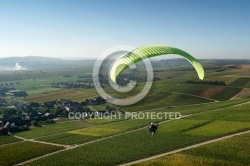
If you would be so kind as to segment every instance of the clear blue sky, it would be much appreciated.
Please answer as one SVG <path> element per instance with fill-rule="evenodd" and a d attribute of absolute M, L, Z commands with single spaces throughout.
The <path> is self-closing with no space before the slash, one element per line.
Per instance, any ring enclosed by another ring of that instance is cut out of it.
<path fill-rule="evenodd" d="M 103 51 L 111 46 L 123 44 L 127 45 L 138 46 L 148 44 L 164 44 L 180 48 L 199 58 L 250 58 L 250 1 L 246 0 L 164 0 L 88 0 L 79 1 L 75 0 L 0 0 L 0 57 L 17 56 L 43 56 L 67 58 L 92 58 L 97 56 Z"/>

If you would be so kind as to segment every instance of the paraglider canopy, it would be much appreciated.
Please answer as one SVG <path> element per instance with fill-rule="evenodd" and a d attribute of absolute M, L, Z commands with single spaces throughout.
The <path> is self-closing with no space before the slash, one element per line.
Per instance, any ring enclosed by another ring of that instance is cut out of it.
<path fill-rule="evenodd" d="M 135 63 L 139 62 L 145 59 L 152 57 L 164 55 L 175 54 L 179 55 L 183 57 L 189 61 L 192 64 L 196 71 L 198 75 L 199 79 L 203 80 L 204 78 L 204 70 L 200 62 L 192 56 L 186 52 L 180 49 L 168 46 L 162 45 L 147 45 L 149 46 L 145 46 L 139 47 L 135 49 L 123 56 L 116 60 L 112 67 L 110 71 L 110 77 L 112 81 L 116 83 L 116 80 L 119 75 L 130 66 Z"/>

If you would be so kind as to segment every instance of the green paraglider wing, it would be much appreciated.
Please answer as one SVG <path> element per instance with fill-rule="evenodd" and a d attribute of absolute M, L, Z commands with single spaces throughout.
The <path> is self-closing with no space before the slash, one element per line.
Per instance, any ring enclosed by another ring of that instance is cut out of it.
<path fill-rule="evenodd" d="M 145 46 L 139 47 L 135 49 L 123 56 L 116 60 L 112 67 L 110 71 L 110 77 L 113 82 L 116 82 L 116 78 L 125 70 L 131 65 L 143 60 L 147 58 L 164 55 L 167 54 L 176 54 L 181 56 L 185 58 L 192 64 L 196 71 L 199 77 L 199 79 L 203 80 L 204 78 L 204 70 L 200 62 L 197 60 L 192 56 L 186 52 L 180 49 L 168 46 L 162 45 L 148 45 L 150 46 Z"/>

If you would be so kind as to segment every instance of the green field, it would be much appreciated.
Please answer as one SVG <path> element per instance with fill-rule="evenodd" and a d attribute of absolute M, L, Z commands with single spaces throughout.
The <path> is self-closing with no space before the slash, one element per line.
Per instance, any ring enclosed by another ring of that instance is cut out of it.
<path fill-rule="evenodd" d="M 45 102 L 54 100 L 59 99 L 66 99 L 68 95 L 70 99 L 78 101 L 82 101 L 88 98 L 92 98 L 98 96 L 94 89 L 71 89 L 73 90 L 58 88 L 51 87 L 51 83 L 56 82 L 75 82 L 79 79 L 78 77 L 79 75 L 83 76 L 85 75 L 89 75 L 89 73 L 84 73 L 73 71 L 11 71 L 7 73 L 0 73 L 1 79 L 0 84 L 8 84 L 13 83 L 12 87 L 17 89 L 26 91 L 29 96 L 25 99 L 21 98 L 21 100 L 29 101 L 41 102 Z M 62 77 L 65 75 L 71 75 L 71 77 Z"/>
<path fill-rule="evenodd" d="M 37 140 L 42 141 L 55 143 L 62 144 L 71 145 L 75 144 L 79 144 L 87 141 L 93 139 L 93 137 L 83 136 L 85 135 L 74 134 L 68 133 L 64 132 L 66 133 L 61 133 L 53 135 L 40 138 L 36 139 Z"/>
<path fill-rule="evenodd" d="M 37 71 L 22 71 L 14 72 L 14 70 L 11 74 L 10 72 L 8 76 L 10 80 L 11 81 L 4 81 L 4 77 L 8 75 L 5 75 L 1 74 L 2 78 L 1 81 L 2 79 L 1 83 L 5 84 L 8 83 L 12 83 L 16 84 L 14 86 L 15 87 L 18 89 L 28 91 L 32 91 L 32 88 L 39 88 L 37 89 L 45 88 L 52 85 L 50 84 L 53 82 L 68 82 L 77 80 L 76 73 L 71 77 L 63 77 L 64 74 L 65 76 L 68 72 L 63 73 L 58 71 L 47 71 L 43 72 Z M 71 71 L 70 74 L 73 74 Z M 18 82 L 18 84 L 17 84 L 14 83 Z"/>
<path fill-rule="evenodd" d="M 56 82 L 74 82 L 78 79 L 77 76 L 79 75 L 83 75 L 85 74 L 69 71 L 67 71 L 64 73 L 60 71 L 54 72 L 56 71 L 21 71 L 19 72 L 14 72 L 10 74 L 9 78 L 4 78 L 11 80 L 12 77 L 14 79 L 11 81 L 3 81 L 0 83 L 15 83 L 14 87 L 18 89 L 27 91 L 28 95 L 25 99 L 21 98 L 19 100 L 24 100 L 30 102 L 44 102 L 63 99 L 70 99 L 76 101 L 82 101 L 93 98 L 98 96 L 98 95 L 94 88 L 90 89 L 69 89 L 55 88 L 51 87 L 51 83 Z M 193 77 L 195 78 L 193 71 L 172 71 L 178 75 L 174 76 L 173 74 L 174 79 L 167 80 L 163 80 L 155 82 L 152 89 L 152 93 L 164 92 L 166 94 L 161 99 L 158 104 L 151 103 L 151 108 L 160 105 L 184 105 L 188 103 L 191 104 L 206 102 L 211 100 L 206 101 L 204 98 L 195 98 L 201 96 L 199 97 L 211 98 L 213 100 L 225 100 L 229 99 L 237 94 L 241 89 L 236 87 L 223 87 L 207 85 L 196 85 L 184 84 L 185 81 Z M 118 93 L 114 91 L 107 85 L 105 88 L 109 94 L 123 98 L 137 94 L 142 90 L 143 84 L 139 83 L 137 87 L 131 91 L 127 93 L 123 94 Z M 231 80 L 230 84 L 235 81 L 243 79 L 247 83 L 245 78 L 232 77 L 235 79 L 231 79 L 231 77 L 218 77 L 221 73 L 216 75 L 208 73 L 207 79 L 210 80 L 210 74 L 213 81 L 214 80 Z M 136 107 L 137 110 L 143 110 L 143 108 L 138 108 L 138 106 L 143 104 L 150 100 L 146 98 L 144 103 L 142 102 L 137 104 L 133 109 Z M 72 75 L 70 77 L 62 77 L 66 74 Z M 161 95 L 153 97 L 158 100 Z M 8 76 L 2 73 L 3 77 L 7 77 Z M 149 93 L 148 98 L 152 98 L 150 94 Z M 96 110 L 103 109 L 101 108 L 97 108 Z M 159 73 L 163 74 L 165 71 Z M 187 99 L 189 100 L 184 100 L 183 98 Z M 21 80 L 21 75 L 23 77 Z M 20 84 L 15 84 L 17 82 Z M 182 94 L 175 94 L 180 93 Z M 189 96 L 194 95 L 196 96 Z"/>
<path fill-rule="evenodd" d="M 225 85 L 231 85 L 234 81 L 238 79 L 238 77 L 213 77 L 211 78 L 206 78 L 203 80 L 208 81 L 223 81 L 227 84 Z"/>
<path fill-rule="evenodd" d="M 136 119 L 132 120 L 128 119 L 124 121 L 96 126 L 75 130 L 69 132 L 51 136 L 40 138 L 38 140 L 64 144 L 77 144 L 85 142 L 91 140 L 124 132 L 134 129 L 138 128 L 143 127 L 147 124 L 152 121 L 151 119 Z M 187 106 L 178 107 L 176 108 L 155 110 L 157 113 L 157 111 L 164 112 L 179 112 L 183 115 L 186 115 L 196 113 L 204 112 L 215 109 L 221 109 L 227 107 L 245 102 L 247 100 L 233 100 L 231 101 L 217 102 L 215 103 L 198 105 L 194 107 L 193 105 Z M 86 119 L 85 121 L 89 123 L 93 122 L 96 124 L 97 122 L 101 124 L 101 122 L 105 122 L 109 121 L 114 122 L 120 119 Z M 158 121 L 162 121 L 165 119 L 158 119 Z M 124 115 L 123 118 L 125 118 Z"/>
<path fill-rule="evenodd" d="M 45 154 L 49 153 L 62 149 L 62 147 L 49 145 L 39 144 L 41 143 L 27 142 L 19 142 L 21 143 L 10 144 L 12 145 L 7 145 L 0 147 L 0 152 L 1 150 L 0 156 L 1 160 L 0 161 L 0 165 L 3 166 L 7 166 L 12 165 L 31 159 L 35 157 L 41 156 Z"/>
<path fill-rule="evenodd" d="M 248 87 L 249 89 L 249 85 L 250 79 L 249 77 L 241 77 L 239 78 L 230 84 L 232 86 L 244 87 Z"/>
<path fill-rule="evenodd" d="M 183 84 L 176 84 L 168 83 L 168 81 L 160 81 L 153 85 L 153 86 L 152 90 L 158 92 L 177 92 L 190 94 L 197 95 L 201 94 L 201 93 L 209 87 L 211 87 L 212 86 L 205 85 Z"/>
<path fill-rule="evenodd" d="M 153 110 L 156 112 L 166 112 L 164 111 L 170 112 L 172 111 L 179 112 L 183 115 L 194 114 L 194 113 L 205 112 L 211 110 L 222 109 L 228 107 L 234 106 L 235 105 L 244 103 L 250 101 L 247 99 L 240 99 L 236 100 L 231 100 L 216 102 L 208 103 L 204 103 L 195 105 L 191 105 L 176 107 L 165 108 Z"/>
<path fill-rule="evenodd" d="M 146 126 L 144 125 L 149 123 L 153 120 L 149 119 L 143 119 L 141 120 L 129 120 L 113 123 L 105 124 L 82 129 L 70 131 L 66 133 L 58 135 L 46 137 L 38 139 L 38 140 L 64 144 L 77 144 L 100 138 L 105 137 L 112 135 L 117 134 L 135 129 Z"/>
<path fill-rule="evenodd" d="M 238 136 L 213 143 L 208 144 L 188 150 L 177 153 L 152 160 L 151 160 L 134 165 L 139 166 L 146 166 L 157 165 L 176 166 L 183 165 L 190 166 L 197 165 L 201 166 L 210 165 L 234 165 L 241 166 L 250 165 L 250 158 L 249 160 L 250 153 L 249 148 L 250 150 L 250 133 Z"/>
<path fill-rule="evenodd" d="M 221 110 L 206 112 L 191 116 L 186 118 L 165 123 L 160 125 L 158 133 L 155 137 L 151 138 L 146 129 L 141 130 L 118 136 L 81 147 L 50 156 L 40 160 L 35 161 L 27 165 L 41 165 L 39 163 L 56 165 L 59 163 L 63 163 L 67 165 L 74 161 L 76 165 L 87 165 L 91 164 L 98 165 L 113 165 L 157 154 L 200 142 L 237 132 L 250 129 L 249 114 L 248 108 L 250 104 L 237 107 L 227 108 Z M 148 149 L 143 151 L 140 149 L 144 149 Z M 226 125 L 226 130 L 223 125 Z M 201 132 L 195 132 L 199 130 Z M 77 156 L 83 156 L 80 158 Z"/>
<path fill-rule="evenodd" d="M 123 116 L 122 114 L 120 119 L 113 118 L 105 119 L 106 118 L 98 119 L 93 118 L 91 119 L 85 119 L 84 121 L 91 124 L 95 125 L 99 125 L 109 123 L 116 122 L 122 120 L 124 120 L 125 116 L 124 118 L 124 114 Z"/>
<path fill-rule="evenodd" d="M 206 99 L 194 96 L 188 96 L 190 95 L 172 93 L 164 92 L 155 92 L 148 95 L 144 99 L 137 103 L 136 104 L 124 107 L 121 108 L 124 109 L 127 111 L 144 111 L 152 109 L 160 108 L 170 106 L 177 106 L 184 105 L 195 104 L 211 102 L 213 101 Z"/>
<path fill-rule="evenodd" d="M 63 99 L 69 99 L 74 101 L 78 101 L 79 102 L 84 101 L 87 99 L 91 99 L 98 96 L 94 89 L 74 89 L 68 90 L 70 89 L 65 90 L 61 89 L 62 90 L 51 91 L 41 94 L 35 94 L 27 97 L 25 100 L 31 102 L 31 101 L 36 102 L 45 102 L 58 100 Z"/>
<path fill-rule="evenodd" d="M 218 100 L 227 100 L 231 98 L 237 94 L 243 89 L 241 88 L 240 88 L 229 87 L 225 88 L 221 91 L 215 95 L 214 94 L 213 99 Z"/>
<path fill-rule="evenodd" d="M 34 138 L 48 135 L 55 134 L 68 131 L 77 129 L 87 127 L 90 125 L 84 122 L 77 122 L 73 121 L 71 122 L 59 123 L 48 125 L 45 126 L 32 128 L 32 129 L 28 131 L 22 132 L 15 134 L 21 137 L 28 138 Z"/>
<path fill-rule="evenodd" d="M 62 149 L 62 147 L 47 145 L 46 143 L 54 143 L 64 145 L 71 148 L 56 154 L 32 161 L 25 165 L 113 165 L 120 164 L 170 151 L 212 139 L 250 129 L 249 112 L 249 94 L 247 88 L 249 85 L 249 78 L 245 76 L 249 69 L 243 69 L 227 70 L 220 72 L 215 72 L 211 70 L 206 71 L 206 76 L 205 81 L 226 81 L 226 86 L 198 84 L 186 84 L 186 80 L 198 80 L 194 70 L 179 70 L 176 68 L 169 72 L 159 70 L 154 75 L 162 79 L 153 83 L 152 89 L 144 99 L 133 105 L 115 108 L 130 112 L 144 112 L 144 114 L 151 112 L 160 112 L 164 113 L 171 112 L 180 112 L 184 117 L 178 120 L 158 119 L 131 119 L 131 117 L 126 118 L 124 113 L 120 119 L 87 119 L 76 121 L 71 121 L 67 118 L 58 118 L 57 123 L 40 127 L 33 127 L 27 131 L 16 133 L 16 135 L 27 139 L 32 139 L 43 142 L 37 143 L 31 142 L 32 140 L 17 142 L 21 140 L 11 136 L 6 137 L 0 136 L 0 144 L 6 144 L 0 146 L 0 148 L 5 154 L 0 155 L 1 160 L 0 165 L 12 165 L 55 151 Z M 79 102 L 99 96 L 94 88 L 89 89 L 77 88 L 68 89 L 51 87 L 51 83 L 56 82 L 70 82 L 75 83 L 79 75 L 90 74 L 70 71 L 21 71 L 9 74 L 0 73 L 3 78 L 0 83 L 13 83 L 15 88 L 27 91 L 28 95 L 26 98 L 18 98 L 11 96 L 4 97 L 9 101 L 40 102 L 40 103 L 64 99 L 69 99 Z M 199 165 L 212 163 L 226 165 L 230 162 L 225 159 L 231 158 L 233 153 L 237 148 L 241 149 L 239 144 L 231 145 L 228 141 L 221 146 L 215 156 L 212 153 L 217 144 L 213 146 L 208 146 L 204 149 L 193 149 L 147 162 L 145 164 L 151 165 L 151 163 L 162 165 L 169 159 L 171 163 L 178 158 L 180 166 L 184 162 L 191 165 L 198 160 Z M 112 90 L 110 86 L 106 85 L 105 90 L 112 96 L 122 98 L 126 98 L 139 93 L 145 84 L 139 83 L 132 91 L 121 94 Z M 155 136 L 151 137 L 147 130 L 148 123 L 157 121 L 161 122 L 159 128 Z M 241 153 L 237 153 L 237 158 L 231 160 L 236 164 L 248 166 L 249 162 L 240 162 L 240 159 L 246 160 L 246 157 Z M 93 105 L 87 106 L 93 111 L 105 110 L 108 104 Z M 229 143 L 233 150 L 228 153 L 228 157 L 223 150 Z M 9 149 L 14 149 L 18 153 L 11 153 Z M 242 148 L 242 153 L 246 154 L 246 149 Z M 66 74 L 72 75 L 70 77 L 62 77 Z M 237 95 L 237 100 L 233 97 Z M 247 139 L 242 137 L 242 141 Z M 247 89 L 242 90 L 243 87 Z M 8 144 L 14 142 L 14 144 Z"/>
<path fill-rule="evenodd" d="M 88 107 L 93 111 L 99 111 L 106 110 L 106 106 L 111 105 L 107 103 L 99 105 L 93 105 Z"/>
<path fill-rule="evenodd" d="M 21 141 L 21 140 L 12 136 L 0 136 L 0 145 L 11 143 Z"/>

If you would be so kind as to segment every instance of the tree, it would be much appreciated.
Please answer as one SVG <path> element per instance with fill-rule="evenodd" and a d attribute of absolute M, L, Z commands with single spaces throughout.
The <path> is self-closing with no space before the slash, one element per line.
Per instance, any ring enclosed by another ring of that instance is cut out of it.
<path fill-rule="evenodd" d="M 26 114 L 27 113 L 28 116 L 30 116 L 32 112 L 32 109 L 26 109 L 24 110 Z"/>
<path fill-rule="evenodd" d="M 12 117 L 16 115 L 17 111 L 16 109 L 10 109 L 6 108 L 2 110 L 2 113 L 4 118 L 8 118 Z"/>
<path fill-rule="evenodd" d="M 112 111 L 112 107 L 109 105 L 107 105 L 106 108 L 107 111 L 111 112 Z"/>
<path fill-rule="evenodd" d="M 46 124 L 52 124 L 56 122 L 52 119 L 47 119 L 46 122 Z"/>
<path fill-rule="evenodd" d="M 17 115 L 20 117 L 22 114 L 23 113 L 22 110 L 19 109 L 17 112 Z"/>
<path fill-rule="evenodd" d="M 38 122 L 34 120 L 30 123 L 34 126 L 38 126 Z"/>
<path fill-rule="evenodd" d="M 63 109 L 59 108 L 55 108 L 52 110 L 52 114 L 56 116 L 62 115 L 63 113 Z"/>
<path fill-rule="evenodd" d="M 68 116 L 68 111 L 66 110 L 63 111 L 63 116 Z"/>

